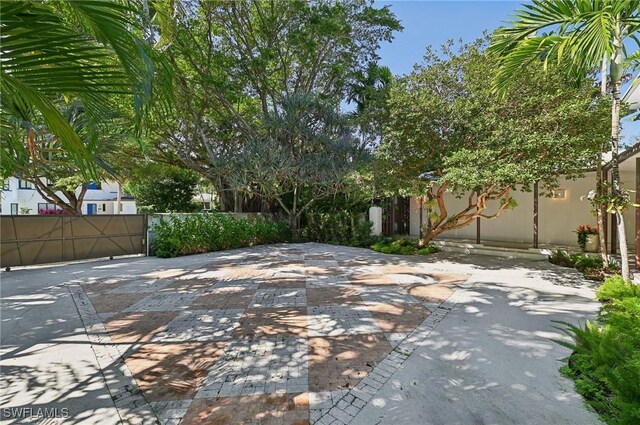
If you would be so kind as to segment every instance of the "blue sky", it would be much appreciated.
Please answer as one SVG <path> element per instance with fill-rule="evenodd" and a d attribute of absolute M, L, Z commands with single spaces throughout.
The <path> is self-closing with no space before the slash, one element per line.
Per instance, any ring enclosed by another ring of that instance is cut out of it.
<path fill-rule="evenodd" d="M 394 74 L 405 74 L 411 71 L 414 64 L 421 61 L 427 45 L 433 45 L 438 47 L 449 39 L 457 40 L 461 38 L 465 41 L 471 41 L 481 36 L 484 30 L 491 31 L 508 20 L 513 11 L 519 7 L 522 2 L 518 1 L 485 1 L 481 0 L 471 1 L 420 1 L 376 0 L 377 5 L 389 5 L 404 27 L 404 31 L 397 34 L 393 42 L 383 44 L 379 52 L 382 64 L 388 66 Z M 640 122 L 623 121 L 623 142 L 633 143 L 640 134 Z"/>

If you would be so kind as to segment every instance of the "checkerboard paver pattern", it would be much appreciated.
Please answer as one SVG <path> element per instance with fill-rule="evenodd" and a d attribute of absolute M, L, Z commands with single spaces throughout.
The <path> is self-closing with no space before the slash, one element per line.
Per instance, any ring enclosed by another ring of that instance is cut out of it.
<path fill-rule="evenodd" d="M 128 395 L 118 403 L 124 405 L 134 399 L 136 409 L 146 408 L 163 424 L 229 423 L 292 424 L 347 424 L 449 310 L 455 289 L 466 281 L 466 276 L 434 273 L 428 266 L 409 263 L 400 265 L 397 257 L 364 254 L 317 244 L 256 247 L 239 255 L 210 256 L 191 268 L 162 270 L 143 276 L 124 276 L 81 283 L 73 295 L 103 331 L 105 336 L 116 348 L 110 356 L 124 359 L 123 369 L 137 384 L 138 396 Z"/>

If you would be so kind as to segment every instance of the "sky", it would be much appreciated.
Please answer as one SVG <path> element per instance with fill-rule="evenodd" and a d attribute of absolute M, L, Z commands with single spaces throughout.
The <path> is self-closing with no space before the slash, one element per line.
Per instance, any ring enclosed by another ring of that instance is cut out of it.
<path fill-rule="evenodd" d="M 376 0 L 377 5 L 389 5 L 404 27 L 404 31 L 396 34 L 392 43 L 384 43 L 379 51 L 381 64 L 388 66 L 394 74 L 401 75 L 410 72 L 414 64 L 421 61 L 426 47 L 430 45 L 438 47 L 448 40 L 458 41 L 461 37 L 466 43 L 482 36 L 484 30 L 491 31 L 509 20 L 514 10 L 520 7 L 521 1 L 487 1 L 483 0 L 465 1 L 450 0 L 446 1 L 410 0 Z M 623 121 L 622 142 L 628 144 L 633 144 L 640 135 L 640 122 Z"/>

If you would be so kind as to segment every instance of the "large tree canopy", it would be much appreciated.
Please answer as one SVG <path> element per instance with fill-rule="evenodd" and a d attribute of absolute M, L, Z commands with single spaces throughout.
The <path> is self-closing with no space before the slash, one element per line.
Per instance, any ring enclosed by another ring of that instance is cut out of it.
<path fill-rule="evenodd" d="M 530 68 L 523 69 L 512 89 L 504 96 L 497 96 L 490 82 L 497 71 L 496 60 L 484 51 L 484 43 L 463 46 L 457 53 L 450 44 L 440 52 L 429 49 L 422 64 L 416 66 L 411 74 L 396 81 L 390 91 L 390 117 L 384 139 L 378 153 L 385 172 L 382 176 L 390 190 L 426 196 L 430 218 L 424 237 L 424 243 L 443 232 L 468 225 L 478 217 L 494 218 L 502 211 L 515 205 L 509 192 L 517 187 L 526 190 L 538 181 L 544 190 L 555 187 L 561 174 L 571 178 L 593 165 L 599 142 L 606 133 L 608 121 L 606 107 L 597 99 L 597 91 L 588 79 L 570 89 L 561 75 L 553 70 L 545 74 Z M 448 192 L 467 197 L 469 205 L 461 211 L 448 211 L 444 195 Z M 495 201 L 496 208 L 490 209 L 490 201 Z"/>
<path fill-rule="evenodd" d="M 376 51 L 381 41 L 388 41 L 401 26 L 387 7 L 380 8 L 365 0 L 351 0 L 342 2 L 293 0 L 289 1 L 260 0 L 251 2 L 241 1 L 209 2 L 187 1 L 177 17 L 174 41 L 169 50 L 174 62 L 177 108 L 174 121 L 159 129 L 158 144 L 165 152 L 176 155 L 188 166 L 210 179 L 216 188 L 223 209 L 228 209 L 236 191 L 231 188 L 223 165 L 229 154 L 247 152 L 247 146 L 266 137 L 268 132 L 265 123 L 281 114 L 283 105 L 290 99 L 311 96 L 336 109 L 346 99 L 349 85 L 360 71 L 364 71 L 368 63 L 377 60 Z M 286 208 L 293 207 L 289 200 Z M 267 191 L 257 191 L 261 195 Z"/>
<path fill-rule="evenodd" d="M 247 143 L 240 150 L 223 157 L 220 166 L 224 170 L 229 185 L 235 190 L 276 202 L 286 214 L 294 231 L 298 230 L 298 221 L 302 213 L 319 200 L 346 190 L 347 180 L 366 154 L 359 149 L 359 144 L 347 119 L 333 108 L 312 95 L 294 96 L 285 98 L 277 113 L 268 114 L 264 123 L 266 131 L 263 136 Z"/>

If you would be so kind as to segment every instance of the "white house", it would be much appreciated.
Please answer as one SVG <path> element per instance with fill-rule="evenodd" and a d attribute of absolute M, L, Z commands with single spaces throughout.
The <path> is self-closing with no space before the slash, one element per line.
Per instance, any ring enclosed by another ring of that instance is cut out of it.
<path fill-rule="evenodd" d="M 55 205 L 44 200 L 32 184 L 26 181 L 12 177 L 4 180 L 1 196 L 1 208 L 0 212 L 2 215 L 37 214 L 42 210 L 53 210 L 58 209 Z M 82 206 L 82 214 L 90 215 L 103 214 L 117 214 L 117 205 L 118 183 L 111 181 L 105 181 L 100 183 L 91 183 L 85 195 Z M 121 209 L 120 214 L 136 214 L 136 202 L 131 196 L 121 195 Z"/>

